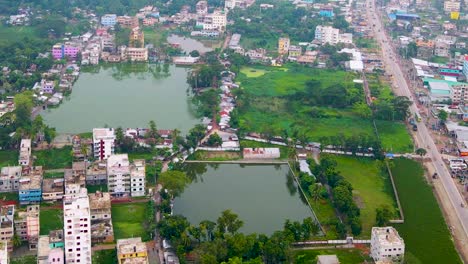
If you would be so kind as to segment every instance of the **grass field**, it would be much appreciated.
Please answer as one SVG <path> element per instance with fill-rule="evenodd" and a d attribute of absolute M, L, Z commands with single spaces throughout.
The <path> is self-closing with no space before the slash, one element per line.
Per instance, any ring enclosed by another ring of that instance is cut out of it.
<path fill-rule="evenodd" d="M 17 201 L 19 200 L 19 196 L 18 192 L 11 192 L 7 193 L 0 193 L 0 200 L 9 201 Z"/>
<path fill-rule="evenodd" d="M 426 182 L 423 176 L 424 172 L 420 164 L 413 160 L 401 159 L 394 160 L 395 166 L 392 170 L 395 182 L 403 209 L 405 216 L 405 223 L 395 225 L 405 242 L 406 249 L 405 256 L 406 263 L 410 264 L 431 263 L 462 263 L 456 251 L 448 229 L 436 200 L 433 194 L 432 189 Z"/>
<path fill-rule="evenodd" d="M 33 151 L 32 155 L 36 157 L 35 165 L 39 166 L 43 166 L 44 169 L 54 169 L 67 168 L 71 168 L 73 156 L 72 158 L 72 151 L 71 146 L 67 146 L 59 149 L 54 148 L 45 150 Z"/>
<path fill-rule="evenodd" d="M 141 237 L 145 241 L 149 239 L 149 235 L 146 231 L 143 225 L 145 221 L 145 213 L 146 203 L 134 203 L 130 204 L 116 204 L 112 205 L 112 220 L 114 231 L 114 236 L 116 240 L 122 238 L 137 237 Z"/>
<path fill-rule="evenodd" d="M 387 152 L 398 153 L 413 153 L 413 145 L 412 140 L 404 123 L 400 123 L 388 121 L 376 120 L 376 124 L 380 139 L 382 144 L 383 150 Z"/>
<path fill-rule="evenodd" d="M 337 234 L 334 226 L 328 224 L 333 222 L 339 220 L 335 213 L 335 211 L 331 202 L 330 199 L 321 199 L 317 201 L 311 200 L 309 196 L 308 198 L 311 206 L 318 220 L 325 230 L 326 235 L 326 239 L 338 239 Z"/>
<path fill-rule="evenodd" d="M 43 174 L 43 178 L 63 178 L 64 176 L 64 172 L 44 172 Z"/>
<path fill-rule="evenodd" d="M 244 74 L 247 78 L 253 78 L 263 76 L 267 71 L 263 69 L 248 67 L 242 67 L 240 71 L 240 73 Z"/>
<path fill-rule="evenodd" d="M 353 188 L 353 195 L 357 204 L 361 209 L 361 218 L 363 230 L 362 236 L 366 237 L 370 237 L 371 228 L 375 225 L 375 209 L 383 205 L 386 205 L 392 208 L 396 208 L 396 204 L 391 186 L 389 175 L 381 173 L 376 161 L 371 159 L 358 158 L 345 156 L 335 156 L 338 163 L 338 169 L 341 175 L 345 177 L 351 184 Z"/>
<path fill-rule="evenodd" d="M 63 229 L 63 210 L 61 209 L 49 209 L 41 208 L 40 213 L 40 234 L 43 235 L 48 235 L 51 230 Z"/>
<path fill-rule="evenodd" d="M 113 264 L 118 263 L 116 251 L 115 249 L 110 249 L 112 250 L 106 250 L 94 251 L 92 254 L 92 263 L 107 264 Z"/>
<path fill-rule="evenodd" d="M 338 258 L 341 264 L 356 264 L 365 263 L 365 261 L 369 261 L 368 252 L 364 252 L 359 249 L 320 249 L 316 250 L 299 250 L 294 252 L 294 264 L 313 264 L 317 263 L 317 255 L 337 255 Z"/>
<path fill-rule="evenodd" d="M 164 43 L 166 43 L 167 33 L 167 32 L 162 29 L 158 28 L 148 28 L 146 27 L 142 29 L 145 36 L 145 44 L 152 44 L 156 47 L 160 46 Z"/>
<path fill-rule="evenodd" d="M 15 150 L 1 150 L 0 153 L 0 167 L 9 166 L 17 166 L 18 164 L 19 152 Z"/>
<path fill-rule="evenodd" d="M 89 183 L 86 187 L 86 188 L 88 191 L 88 193 L 95 193 L 97 191 L 103 192 L 107 192 L 108 190 L 107 184 L 97 185 L 89 185 Z"/>
<path fill-rule="evenodd" d="M 37 258 L 34 254 L 34 256 L 25 256 L 17 258 L 12 258 L 10 264 L 36 264 L 37 262 Z"/>
<path fill-rule="evenodd" d="M 11 27 L 7 26 L 2 23 L 0 25 L 0 36 L 3 36 L 0 40 L 0 44 L 11 42 L 19 41 L 23 40 L 24 37 L 34 38 L 38 37 L 38 32 L 35 27 L 31 26 L 27 26 Z"/>

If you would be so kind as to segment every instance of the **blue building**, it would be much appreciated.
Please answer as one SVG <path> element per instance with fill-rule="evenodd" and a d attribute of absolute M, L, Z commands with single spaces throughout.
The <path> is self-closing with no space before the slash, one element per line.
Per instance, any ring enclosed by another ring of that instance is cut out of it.
<path fill-rule="evenodd" d="M 19 180 L 19 201 L 21 205 L 25 205 L 29 204 L 38 203 L 42 200 L 42 167 L 38 166 L 36 167 L 28 168 L 29 171 L 25 171 L 23 176 Z"/>
<path fill-rule="evenodd" d="M 329 7 L 325 7 L 321 9 L 320 8 L 319 14 L 321 17 L 325 17 L 330 18 L 334 17 L 334 15 L 333 8 Z"/>
<path fill-rule="evenodd" d="M 117 15 L 115 14 L 106 14 L 101 17 L 101 23 L 103 26 L 107 26 L 112 27 L 117 23 Z"/>
<path fill-rule="evenodd" d="M 463 73 L 468 81 L 468 56 L 465 56 L 463 63 Z"/>

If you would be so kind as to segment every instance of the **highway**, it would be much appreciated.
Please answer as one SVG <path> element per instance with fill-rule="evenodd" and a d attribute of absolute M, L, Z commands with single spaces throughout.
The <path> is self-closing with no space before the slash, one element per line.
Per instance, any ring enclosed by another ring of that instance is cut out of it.
<path fill-rule="evenodd" d="M 444 163 L 442 157 L 433 140 L 426 125 L 423 121 L 418 124 L 418 130 L 416 133 L 417 140 L 422 148 L 427 149 L 427 156 L 431 158 L 434 167 L 439 176 L 439 180 L 447 193 L 452 208 L 445 208 L 449 211 L 454 211 L 461 223 L 464 233 L 465 240 L 468 236 L 468 208 L 462 196 L 457 189 L 456 184 L 451 177 L 450 173 Z M 368 21 L 373 29 L 376 40 L 382 48 L 383 58 L 387 72 L 393 76 L 394 86 L 394 90 L 397 95 L 407 96 L 413 103 L 410 107 L 411 116 L 419 112 L 414 99 L 399 64 L 396 61 L 395 51 L 392 47 L 383 27 L 380 17 L 381 13 L 376 10 L 375 0 L 367 0 L 366 3 Z M 463 203 L 464 207 L 461 206 Z"/>

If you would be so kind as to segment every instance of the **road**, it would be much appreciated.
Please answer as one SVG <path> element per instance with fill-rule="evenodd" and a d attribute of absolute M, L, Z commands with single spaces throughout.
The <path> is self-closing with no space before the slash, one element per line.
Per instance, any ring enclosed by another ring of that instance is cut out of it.
<path fill-rule="evenodd" d="M 432 161 L 434 168 L 437 173 L 449 200 L 452 208 L 445 208 L 447 211 L 454 212 L 460 222 L 464 232 L 465 239 L 468 238 L 468 209 L 466 203 L 456 187 L 456 183 L 452 180 L 451 176 L 447 168 L 444 164 L 442 157 L 437 148 L 424 122 L 419 122 L 416 134 L 417 140 L 423 148 L 427 149 L 427 155 Z M 407 96 L 410 100 L 415 101 L 406 81 L 399 64 L 395 61 L 396 57 L 395 51 L 390 44 L 390 40 L 386 34 L 380 18 L 380 14 L 376 9 L 375 0 L 367 0 L 367 15 L 371 25 L 374 29 L 375 37 L 382 49 L 383 57 L 387 72 L 393 75 L 394 87 L 397 95 Z M 410 107 L 411 116 L 419 112 L 415 102 Z M 460 206 L 464 203 L 464 207 Z"/>

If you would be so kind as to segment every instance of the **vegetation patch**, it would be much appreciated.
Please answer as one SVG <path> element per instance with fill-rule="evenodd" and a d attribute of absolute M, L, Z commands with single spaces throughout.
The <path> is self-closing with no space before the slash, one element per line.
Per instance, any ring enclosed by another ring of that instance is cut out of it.
<path fill-rule="evenodd" d="M 98 191 L 103 192 L 107 192 L 108 190 L 107 184 L 95 185 L 91 185 L 87 184 L 86 186 L 88 193 L 96 193 Z"/>
<path fill-rule="evenodd" d="M 441 211 L 433 194 L 431 186 L 429 186 L 424 178 L 424 172 L 422 166 L 416 161 L 405 159 L 394 159 L 395 166 L 391 169 L 399 195 L 400 200 L 405 216 L 405 220 L 404 224 L 396 224 L 395 226 L 404 240 L 406 245 L 405 260 L 409 263 L 462 263 L 459 256 L 456 251 L 449 231 L 442 215 Z"/>
<path fill-rule="evenodd" d="M 64 178 L 64 172 L 47 172 L 47 171 L 43 173 L 43 178 Z"/>
<path fill-rule="evenodd" d="M 37 257 L 35 256 L 25 256 L 17 258 L 12 258 L 10 264 L 36 264 L 37 262 Z"/>
<path fill-rule="evenodd" d="M 214 161 L 224 161 L 237 160 L 241 159 L 241 153 L 237 151 L 207 151 L 199 150 L 194 153 L 187 159 L 191 160 L 195 160 Z"/>
<path fill-rule="evenodd" d="M 11 166 L 17 166 L 18 164 L 19 152 L 16 150 L 1 150 L 0 153 L 0 167 Z"/>
<path fill-rule="evenodd" d="M 379 135 L 382 145 L 383 150 L 387 152 L 398 153 L 412 153 L 414 146 L 410 135 L 404 123 L 395 122 L 380 120 L 376 120 L 376 124 Z"/>
<path fill-rule="evenodd" d="M 363 251 L 359 249 L 319 249 L 317 250 L 298 250 L 294 252 L 294 263 L 299 264 L 313 264 L 317 263 L 317 259 L 318 255 L 337 255 L 338 259 L 339 259 L 340 263 L 352 264 L 356 264 L 363 263 L 366 261 L 371 261 L 367 251 Z"/>
<path fill-rule="evenodd" d="M 267 71 L 263 69 L 248 67 L 242 67 L 240 71 L 240 73 L 244 74 L 247 78 L 253 78 L 263 76 Z"/>
<path fill-rule="evenodd" d="M 48 235 L 50 231 L 54 230 L 63 229 L 63 210 L 61 209 L 57 209 L 41 208 L 40 213 L 40 234 L 43 235 Z"/>
<path fill-rule="evenodd" d="M 37 166 L 43 166 L 44 169 L 54 169 L 67 168 L 71 168 L 73 159 L 72 154 L 72 146 L 66 146 L 62 148 L 54 148 L 43 150 L 33 151 L 33 156 L 37 157 L 34 163 Z"/>
<path fill-rule="evenodd" d="M 18 192 L 9 192 L 7 193 L 0 193 L 0 200 L 5 201 L 19 201 L 19 196 Z"/>
<path fill-rule="evenodd" d="M 150 234 L 146 232 L 145 228 L 143 224 L 141 224 L 145 222 L 145 215 L 146 203 L 133 203 L 129 204 L 112 204 L 112 221 L 114 230 L 114 234 L 115 240 L 120 239 L 134 237 L 142 237 L 143 240 L 146 241 L 150 239 Z"/>
<path fill-rule="evenodd" d="M 106 250 L 94 251 L 92 254 L 92 263 L 109 264 L 111 264 L 118 263 L 116 249 L 112 249 L 110 250 Z"/>

